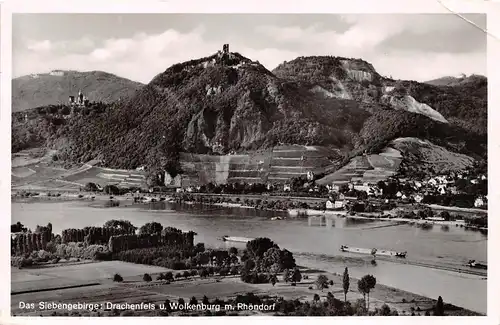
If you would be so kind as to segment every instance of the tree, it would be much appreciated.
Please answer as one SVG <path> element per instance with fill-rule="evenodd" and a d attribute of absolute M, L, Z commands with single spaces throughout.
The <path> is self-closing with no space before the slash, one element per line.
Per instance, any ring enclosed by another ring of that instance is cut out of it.
<path fill-rule="evenodd" d="M 20 222 L 19 221 L 15 224 L 12 224 L 11 227 L 11 233 L 23 232 L 27 232 L 27 228 Z"/>
<path fill-rule="evenodd" d="M 345 193 L 349 191 L 349 187 L 348 184 L 344 184 L 346 183 L 342 184 L 339 188 L 339 192 L 341 193 Z"/>
<path fill-rule="evenodd" d="M 290 281 L 291 279 L 291 273 L 289 269 L 285 269 L 283 273 L 283 281 L 286 283 Z"/>
<path fill-rule="evenodd" d="M 149 222 L 142 226 L 141 227 L 139 230 L 139 234 L 156 234 L 161 233 L 162 229 L 163 231 L 163 227 L 160 223 L 156 222 Z"/>
<path fill-rule="evenodd" d="M 249 255 L 249 257 L 257 258 L 261 258 L 263 257 L 265 252 L 267 252 L 270 248 L 275 247 L 279 248 L 278 247 L 271 239 L 263 237 L 262 237 L 249 241 L 246 245 L 247 251 Z"/>
<path fill-rule="evenodd" d="M 321 274 L 322 275 L 319 275 L 315 282 L 317 289 L 322 291 L 323 289 L 328 287 L 328 279 L 325 275 Z"/>
<path fill-rule="evenodd" d="M 320 300 L 320 296 L 318 294 L 314 294 L 313 299 L 314 303 L 318 303 Z"/>
<path fill-rule="evenodd" d="M 367 309 L 369 309 L 369 294 L 371 290 L 375 287 L 376 283 L 376 278 L 372 275 L 364 275 L 358 282 L 358 289 L 360 293 L 362 293 L 365 298 L 366 306 L 367 304 Z M 367 296 L 367 301 L 366 299 Z"/>
<path fill-rule="evenodd" d="M 191 297 L 189 304 L 192 305 L 197 305 L 198 303 L 198 302 L 195 296 Z"/>
<path fill-rule="evenodd" d="M 113 228 L 122 229 L 126 231 L 128 233 L 134 233 L 137 228 L 138 227 L 133 226 L 130 221 L 126 220 L 119 220 L 113 219 L 106 222 L 105 222 L 103 227 L 108 228 Z"/>
<path fill-rule="evenodd" d="M 444 316 L 444 304 L 443 300 L 441 296 L 439 296 L 436 304 L 434 310 L 434 316 Z"/>
<path fill-rule="evenodd" d="M 98 191 L 98 187 L 95 183 L 89 182 L 85 185 L 84 190 L 84 191 L 89 192 L 94 192 Z"/>
<path fill-rule="evenodd" d="M 116 195 L 120 194 L 120 189 L 115 185 L 106 185 L 105 187 L 104 185 L 103 192 L 106 194 L 112 195 Z"/>
<path fill-rule="evenodd" d="M 346 267 L 344 272 L 343 275 L 343 290 L 344 294 L 345 302 L 347 302 L 346 296 L 349 290 L 350 282 L 349 274 L 348 272 L 348 268 Z"/>
<path fill-rule="evenodd" d="M 236 247 L 230 247 L 229 250 L 229 254 L 233 255 L 237 255 L 238 253 L 238 251 Z"/>
<path fill-rule="evenodd" d="M 174 278 L 173 273 L 169 271 L 170 272 L 165 273 L 165 277 L 164 275 L 165 280 L 172 281 Z"/>
<path fill-rule="evenodd" d="M 302 280 L 302 276 L 300 271 L 296 266 L 293 270 L 291 277 L 291 281 L 294 283 L 300 282 Z"/>
<path fill-rule="evenodd" d="M 445 221 L 449 221 L 451 218 L 451 216 L 449 212 L 447 211 L 443 211 L 440 213 L 440 217 L 442 217 Z"/>
<path fill-rule="evenodd" d="M 204 294 L 202 301 L 203 304 L 208 305 L 210 303 L 208 297 L 205 295 Z"/>
<path fill-rule="evenodd" d="M 332 292 L 328 292 L 327 295 L 327 301 L 331 306 L 334 302 L 334 294 L 333 296 Z"/>
<path fill-rule="evenodd" d="M 390 316 L 391 312 L 390 307 L 386 304 L 385 303 L 381 306 L 379 314 L 382 316 Z"/>
<path fill-rule="evenodd" d="M 274 287 L 277 282 L 277 278 L 276 274 L 271 274 L 270 277 L 270 281 L 273 287 Z"/>
<path fill-rule="evenodd" d="M 282 249 L 280 253 L 280 265 L 283 269 L 288 268 L 290 269 L 295 267 L 296 265 L 296 263 L 292 253 L 289 251 L 285 249 Z"/>
<path fill-rule="evenodd" d="M 116 282 L 121 282 L 123 281 L 123 277 L 120 274 L 116 273 L 113 278 L 113 281 Z"/>
<path fill-rule="evenodd" d="M 147 282 L 148 282 L 152 281 L 152 277 L 147 273 L 146 272 L 143 276 L 143 280 Z"/>

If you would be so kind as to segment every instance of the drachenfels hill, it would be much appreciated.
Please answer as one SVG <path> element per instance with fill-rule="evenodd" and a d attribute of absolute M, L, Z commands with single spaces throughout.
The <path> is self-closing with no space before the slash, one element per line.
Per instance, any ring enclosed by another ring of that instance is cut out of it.
<path fill-rule="evenodd" d="M 487 80 L 483 76 L 450 86 L 438 86 L 410 81 L 395 80 L 379 75 L 372 65 L 362 60 L 328 56 L 318 57 L 301 57 L 289 62 L 284 62 L 271 72 L 259 63 L 229 50 L 227 45 L 222 51 L 207 57 L 173 65 L 133 93 L 129 99 L 112 104 L 92 103 L 83 108 L 69 107 L 65 105 L 40 107 L 26 112 L 14 113 L 12 152 L 35 146 L 48 146 L 59 151 L 61 158 L 73 162 L 85 162 L 92 159 L 100 159 L 107 167 L 128 169 L 143 166 L 147 168 L 180 171 L 179 152 L 219 155 L 251 151 L 281 145 L 302 145 L 326 147 L 344 162 L 360 154 L 380 151 L 396 138 L 409 137 L 422 139 L 451 152 L 466 154 L 477 159 L 486 159 L 487 129 Z"/>

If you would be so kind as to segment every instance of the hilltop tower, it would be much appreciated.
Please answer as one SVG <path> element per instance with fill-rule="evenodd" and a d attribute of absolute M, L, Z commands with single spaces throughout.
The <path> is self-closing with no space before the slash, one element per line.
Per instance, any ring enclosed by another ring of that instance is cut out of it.
<path fill-rule="evenodd" d="M 78 97 L 78 104 L 83 105 L 84 101 L 84 96 L 82 92 L 80 91 L 82 90 L 79 90 Z"/>
<path fill-rule="evenodd" d="M 224 54 L 228 54 L 229 52 L 229 44 L 224 44 L 223 47 L 223 52 Z"/>

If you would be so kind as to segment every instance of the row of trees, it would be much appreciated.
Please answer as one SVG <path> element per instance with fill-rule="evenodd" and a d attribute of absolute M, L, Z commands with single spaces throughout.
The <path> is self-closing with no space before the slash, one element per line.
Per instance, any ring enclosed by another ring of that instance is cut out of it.
<path fill-rule="evenodd" d="M 178 203 L 187 202 L 192 202 L 200 204 L 237 203 L 235 204 L 240 204 L 258 209 L 283 210 L 298 208 L 309 209 L 307 208 L 322 210 L 326 209 L 326 202 L 309 203 L 288 199 L 275 199 L 271 198 L 261 199 L 250 199 L 246 198 L 242 200 L 239 198 L 224 197 L 218 196 L 213 197 L 209 196 L 201 196 L 184 193 L 176 193 L 174 197 Z"/>

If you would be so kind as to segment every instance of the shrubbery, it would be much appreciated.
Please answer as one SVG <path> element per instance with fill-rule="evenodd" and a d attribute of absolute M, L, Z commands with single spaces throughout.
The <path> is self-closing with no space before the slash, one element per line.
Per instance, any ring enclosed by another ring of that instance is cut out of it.
<path fill-rule="evenodd" d="M 69 243 L 56 245 L 56 250 L 55 255 L 61 258 L 67 259 L 70 258 L 77 258 L 89 260 L 111 260 L 111 255 L 108 249 L 107 245 L 90 245 L 86 247 L 81 241 L 77 243 Z"/>

